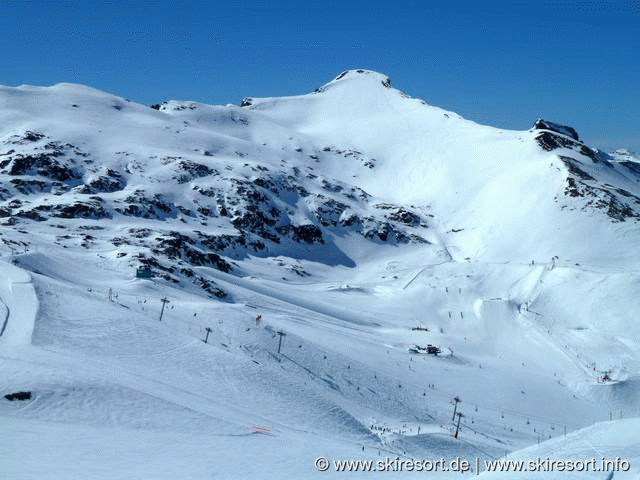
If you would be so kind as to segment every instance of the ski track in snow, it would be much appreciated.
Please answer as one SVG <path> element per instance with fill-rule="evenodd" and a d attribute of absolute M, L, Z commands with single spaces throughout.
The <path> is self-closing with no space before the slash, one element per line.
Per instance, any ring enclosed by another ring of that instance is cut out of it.
<path fill-rule="evenodd" d="M 6 311 L 0 335 L 0 348 L 4 345 L 27 345 L 31 343 L 31 338 L 38 310 L 38 300 L 29 274 L 23 270 L 12 265 L 0 262 L 0 274 L 3 278 L 0 282 L 0 301 Z"/>

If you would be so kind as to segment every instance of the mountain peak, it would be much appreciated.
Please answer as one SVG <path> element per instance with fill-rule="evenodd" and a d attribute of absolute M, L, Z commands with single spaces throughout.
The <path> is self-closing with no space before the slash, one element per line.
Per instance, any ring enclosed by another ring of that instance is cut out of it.
<path fill-rule="evenodd" d="M 576 130 L 572 127 L 549 121 L 539 118 L 534 124 L 533 129 L 538 130 L 547 130 L 564 135 L 573 139 L 573 140 L 580 141 L 579 136 Z"/>
<path fill-rule="evenodd" d="M 320 93 L 338 84 L 350 83 L 355 82 L 379 85 L 385 88 L 391 88 L 391 81 L 388 76 L 378 72 L 362 69 L 350 69 L 342 72 L 331 81 L 313 91 L 316 93 Z"/>

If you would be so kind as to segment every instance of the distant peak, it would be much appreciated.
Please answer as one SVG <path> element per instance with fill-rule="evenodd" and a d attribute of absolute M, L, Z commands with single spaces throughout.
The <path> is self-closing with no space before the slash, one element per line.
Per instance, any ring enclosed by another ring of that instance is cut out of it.
<path fill-rule="evenodd" d="M 362 69 L 353 69 L 344 71 L 337 76 L 330 82 L 314 90 L 314 93 L 320 93 L 337 84 L 352 81 L 364 81 L 368 82 L 379 83 L 383 88 L 391 88 L 391 82 L 390 78 L 383 74 L 374 71 Z"/>
<path fill-rule="evenodd" d="M 539 118 L 534 124 L 533 129 L 538 130 L 547 130 L 567 136 L 573 139 L 573 140 L 580 141 L 579 136 L 576 130 L 572 127 L 552 122 Z"/>
<path fill-rule="evenodd" d="M 628 161 L 636 163 L 640 163 L 640 154 L 629 150 L 625 148 L 620 148 L 611 153 L 612 158 L 617 161 L 623 162 L 624 161 Z"/>

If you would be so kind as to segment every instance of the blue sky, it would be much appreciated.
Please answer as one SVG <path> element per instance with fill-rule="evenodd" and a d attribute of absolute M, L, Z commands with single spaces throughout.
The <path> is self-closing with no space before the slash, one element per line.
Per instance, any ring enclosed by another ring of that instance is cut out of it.
<path fill-rule="evenodd" d="M 626 147 L 640 152 L 640 1 L 572 1 L 454 2 L 426 4 L 420 1 L 240 1 L 232 2 L 104 2 L 74 1 L 0 2 L 1 85 L 31 84 L 48 85 L 63 81 L 87 84 L 148 105 L 168 99 L 186 99 L 217 104 L 238 103 L 243 96 L 271 96 L 307 93 L 348 68 L 367 68 L 388 74 L 397 88 L 480 123 L 515 129 L 528 129 L 538 116 L 573 125 L 588 143 L 606 149 Z"/>

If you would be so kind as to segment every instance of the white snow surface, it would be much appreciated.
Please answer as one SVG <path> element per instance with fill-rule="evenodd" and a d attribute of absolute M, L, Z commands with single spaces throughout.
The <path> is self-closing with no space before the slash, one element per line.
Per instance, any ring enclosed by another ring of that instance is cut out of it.
<path fill-rule="evenodd" d="M 346 188 L 356 185 L 379 203 L 405 206 L 427 218 L 420 231 L 426 243 L 391 243 L 329 228 L 323 245 L 273 244 L 264 252 L 218 252 L 234 266 L 228 273 L 204 264 L 192 268 L 229 294 L 223 301 L 182 280 L 140 279 L 128 260 L 146 247 L 111 241 L 135 228 L 226 234 L 234 228 L 223 214 L 204 222 L 178 212 L 159 219 L 115 214 L 102 219 L 53 217 L 5 222 L 0 233 L 0 395 L 30 391 L 31 399 L 11 401 L 0 396 L 0 479 L 75 479 L 336 478 L 350 474 L 316 471 L 314 459 L 363 460 L 481 460 L 547 457 L 557 460 L 622 459 L 630 463 L 630 471 L 539 474 L 541 478 L 640 478 L 640 325 L 637 320 L 640 295 L 640 234 L 636 217 L 615 221 L 594 201 L 567 194 L 570 169 L 561 157 L 569 155 L 599 184 L 640 196 L 639 177 L 621 165 L 596 161 L 566 149 L 546 151 L 536 142 L 536 131 L 509 131 L 482 126 L 408 96 L 390 86 L 386 75 L 350 70 L 308 96 L 254 99 L 244 107 L 170 101 L 156 110 L 80 85 L 0 87 L 0 139 L 7 140 L 31 131 L 77 148 L 98 163 L 84 171 L 79 186 L 108 169 L 127 171 L 125 191 L 100 193 L 106 205 L 140 189 L 179 202 L 208 201 L 195 190 L 205 185 L 227 196 L 225 179 L 192 178 L 176 183 L 170 168 L 178 159 L 194 161 L 233 177 L 252 181 L 259 166 L 282 176 L 296 170 L 311 193 L 318 178 Z M 1 196 L 0 206 L 23 212 L 26 205 L 53 209 L 59 198 L 52 190 L 30 195 Z M 280 201 L 294 223 L 318 223 L 305 199 L 290 204 L 285 191 Z M 386 472 L 387 478 L 453 478 L 459 472 Z M 454 438 L 453 397 L 460 397 L 460 434 Z M 373 215 L 371 205 L 353 200 L 348 208 L 362 216 Z M 413 354 L 410 347 L 439 345 L 441 355 Z M 533 474 L 501 473 L 485 477 L 528 478 Z M 381 478 L 382 472 L 359 472 L 353 478 Z M 75 189 L 64 194 L 80 200 L 88 196 Z M 169 299 L 160 322 L 161 298 Z"/>
<path fill-rule="evenodd" d="M 1 262 L 0 268 L 0 342 L 4 345 L 27 345 L 31 344 L 31 338 L 38 309 L 38 301 L 30 275 L 23 270 L 12 265 Z"/>

